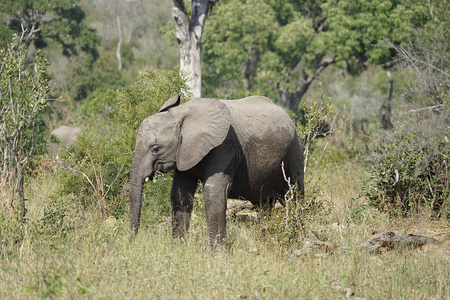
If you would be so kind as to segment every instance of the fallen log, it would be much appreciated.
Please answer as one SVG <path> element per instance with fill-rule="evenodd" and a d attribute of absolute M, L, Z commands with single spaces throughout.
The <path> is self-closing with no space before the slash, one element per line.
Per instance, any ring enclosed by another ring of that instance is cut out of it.
<path fill-rule="evenodd" d="M 440 241 L 430 236 L 414 234 L 397 234 L 390 231 L 370 239 L 358 246 L 359 249 L 366 250 L 370 253 L 376 254 L 381 252 L 382 249 L 390 250 L 401 247 L 420 248 L 427 244 L 436 243 Z M 328 242 L 312 240 L 307 238 L 302 249 L 294 250 L 294 255 L 303 256 L 310 254 L 321 253 L 326 253 L 331 254 L 337 251 L 345 252 L 349 249 L 343 248 L 339 248 Z M 321 236 L 316 231 L 315 236 Z"/>
<path fill-rule="evenodd" d="M 436 239 L 425 235 L 409 234 L 397 234 L 393 232 L 389 231 L 373 238 L 363 243 L 358 247 L 365 249 L 370 253 L 379 253 L 382 248 L 391 249 L 396 248 L 400 246 L 405 246 L 413 248 L 419 247 L 420 248 L 427 244 L 432 243 L 439 243 Z"/>
<path fill-rule="evenodd" d="M 238 222 L 240 218 L 237 214 L 243 210 L 254 210 L 254 206 L 248 201 L 241 201 L 237 200 L 239 201 L 234 201 L 228 208 L 226 212 L 226 216 L 227 220 L 238 220 Z M 243 215 L 246 218 L 252 219 L 254 217 L 252 216 Z"/>

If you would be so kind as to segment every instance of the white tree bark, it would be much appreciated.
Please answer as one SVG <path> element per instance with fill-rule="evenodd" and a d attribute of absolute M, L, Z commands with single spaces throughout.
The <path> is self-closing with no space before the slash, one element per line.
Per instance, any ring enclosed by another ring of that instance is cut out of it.
<path fill-rule="evenodd" d="M 121 48 L 122 42 L 122 34 L 120 20 L 120 9 L 119 7 L 120 3 L 119 0 L 117 4 L 116 15 L 116 19 L 118 32 L 118 36 L 119 40 L 117 46 L 116 52 L 116 56 L 118 61 L 118 70 L 120 71 L 122 68 Z"/>
<path fill-rule="evenodd" d="M 172 5 L 172 13 L 174 21 L 175 31 L 176 38 L 178 42 L 180 50 L 180 72 L 189 78 L 187 83 L 194 97 L 201 97 L 201 40 L 206 19 L 208 13 L 212 7 L 218 0 L 190 0 L 191 8 L 191 16 L 189 17 L 183 0 L 173 0 Z"/>

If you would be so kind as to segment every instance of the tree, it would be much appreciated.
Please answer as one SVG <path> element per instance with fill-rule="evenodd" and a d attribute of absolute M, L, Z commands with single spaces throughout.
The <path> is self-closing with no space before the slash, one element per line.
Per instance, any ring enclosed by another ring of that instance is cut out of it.
<path fill-rule="evenodd" d="M 208 67 L 206 79 L 212 89 L 207 92 L 235 97 L 236 91 L 243 90 L 247 93 L 260 93 L 277 98 L 279 103 L 296 112 L 301 99 L 313 81 L 329 66 L 334 64 L 353 74 L 363 71 L 369 63 L 383 64 L 389 61 L 395 53 L 391 48 L 383 46 L 383 36 L 397 46 L 408 40 L 413 24 L 422 26 L 426 19 L 421 1 L 374 0 L 341 1 L 337 0 L 305 1 L 288 0 L 284 1 L 269 0 L 259 1 L 223 0 L 210 15 L 208 27 L 205 31 L 204 50 L 204 61 Z M 225 87 L 225 90 L 217 90 L 216 86 Z"/>
<path fill-rule="evenodd" d="M 423 28 L 419 28 L 413 31 L 412 40 L 401 45 L 397 45 L 388 40 L 389 44 L 396 53 L 395 62 L 395 70 L 399 72 L 406 85 L 403 95 L 409 102 L 414 103 L 417 109 L 415 111 L 449 109 L 450 99 L 450 45 L 448 41 L 450 40 L 450 21 L 447 17 L 448 9 L 445 1 L 436 1 L 430 3 L 428 10 L 430 16 L 430 20 Z"/>
<path fill-rule="evenodd" d="M 24 31 L 20 37 L 16 36 L 14 42 L 0 50 L 0 123 L 1 185 L 1 192 L 10 213 L 14 213 L 14 199 L 18 193 L 20 208 L 20 219 L 24 218 L 26 213 L 24 193 L 24 168 L 29 161 L 35 147 L 37 116 L 46 103 L 47 94 L 49 93 L 47 63 L 43 57 L 42 52 L 38 51 L 35 64 L 31 65 L 26 63 L 27 48 L 25 44 L 30 35 Z"/>
<path fill-rule="evenodd" d="M 4 46 L 11 41 L 10 38 L 12 33 L 22 32 L 24 28 L 30 33 L 24 39 L 25 48 L 32 43 L 39 49 L 44 48 L 50 40 L 54 41 L 61 45 L 63 54 L 67 56 L 77 55 L 79 50 L 83 51 L 97 57 L 97 50 L 96 48 L 100 41 L 94 29 L 90 28 L 84 24 L 85 13 L 78 4 L 80 0 L 60 0 L 56 1 L 38 0 L 1 0 L 0 5 L 1 16 L 2 21 L 0 25 L 0 37 L 8 37 L 0 41 L 0 46 Z"/>
<path fill-rule="evenodd" d="M 421 28 L 415 29 L 412 33 L 413 40 L 401 45 L 389 44 L 396 53 L 394 70 L 404 85 L 401 97 L 395 99 L 403 102 L 400 109 L 396 110 L 397 118 L 403 121 L 393 123 L 394 127 L 383 134 L 381 139 L 376 142 L 377 147 L 368 160 L 371 172 L 371 179 L 366 186 L 364 193 L 372 205 L 393 214 L 407 214 L 418 211 L 422 215 L 428 211 L 433 216 L 448 218 L 449 214 L 450 184 L 450 145 L 448 137 L 450 136 L 450 71 L 449 67 L 450 47 L 450 21 L 448 17 L 448 8 L 445 1 L 430 1 L 426 12 L 429 16 L 429 21 Z"/>
<path fill-rule="evenodd" d="M 190 0 L 190 18 L 183 0 L 173 0 L 172 5 L 172 11 L 175 28 L 175 35 L 179 45 L 180 51 L 180 71 L 189 77 L 188 84 L 192 91 L 194 97 L 201 97 L 201 42 L 205 23 L 208 13 L 218 0 Z"/>

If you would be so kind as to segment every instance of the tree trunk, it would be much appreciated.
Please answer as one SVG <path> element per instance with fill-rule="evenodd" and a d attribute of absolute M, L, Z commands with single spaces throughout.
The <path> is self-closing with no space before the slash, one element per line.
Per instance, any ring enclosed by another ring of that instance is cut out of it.
<path fill-rule="evenodd" d="M 5 206 L 9 212 L 10 216 L 14 216 L 14 208 L 13 206 L 14 190 L 10 188 L 12 187 L 12 181 L 14 176 L 14 172 L 11 168 L 11 165 L 9 155 L 9 147 L 5 147 L 3 150 L 2 164 L 0 184 L 0 192 L 4 201 Z"/>
<path fill-rule="evenodd" d="M 122 41 L 122 34 L 120 20 L 120 12 L 119 3 L 118 1 L 116 13 L 116 18 L 118 34 L 118 38 L 119 38 L 116 51 L 116 55 L 118 62 L 118 70 L 121 71 L 122 67 L 121 49 Z"/>
<path fill-rule="evenodd" d="M 201 39 L 206 18 L 209 11 L 218 0 L 191 0 L 191 19 L 188 15 L 183 0 L 173 0 L 172 5 L 172 13 L 174 21 L 176 38 L 178 42 L 180 50 L 180 72 L 188 77 L 187 85 L 190 87 L 194 97 L 201 97 Z"/>
<path fill-rule="evenodd" d="M 19 207 L 20 215 L 20 220 L 23 222 L 26 214 L 26 210 L 24 192 L 24 181 L 23 170 L 23 166 L 21 162 L 17 162 L 18 182 L 18 191 L 20 203 L 20 209 Z"/>
<path fill-rule="evenodd" d="M 289 109 L 294 112 L 297 112 L 299 104 L 304 95 L 312 82 L 312 78 L 311 80 L 300 82 L 293 92 L 289 92 L 287 89 L 283 89 L 279 90 L 278 95 L 278 100 L 279 104 Z"/>
<path fill-rule="evenodd" d="M 18 141 L 20 140 L 20 133 L 19 136 L 13 143 L 11 149 L 12 147 L 12 152 L 14 153 L 15 167 L 17 174 L 17 183 L 15 187 L 14 186 L 14 190 L 17 189 L 17 191 L 19 198 L 19 216 L 21 221 L 23 221 L 26 214 L 25 200 L 24 193 L 24 178 L 23 174 L 24 164 L 22 158 L 22 153 L 21 149 L 19 149 Z"/>
<path fill-rule="evenodd" d="M 382 105 L 381 112 L 381 119 L 382 127 L 387 130 L 394 128 L 391 111 L 392 112 L 391 106 L 392 106 L 393 85 L 393 80 L 391 79 L 390 72 L 387 72 L 388 75 L 390 87 L 388 99 L 387 108 L 385 104 Z"/>
<path fill-rule="evenodd" d="M 293 92 L 289 92 L 286 88 L 279 89 L 278 96 L 278 100 L 279 104 L 288 108 L 294 112 L 297 112 L 300 102 L 304 95 L 307 91 L 313 80 L 317 78 L 326 67 L 335 62 L 335 56 L 328 58 L 324 59 L 319 62 L 314 73 L 310 75 L 303 73 L 298 82 Z"/>

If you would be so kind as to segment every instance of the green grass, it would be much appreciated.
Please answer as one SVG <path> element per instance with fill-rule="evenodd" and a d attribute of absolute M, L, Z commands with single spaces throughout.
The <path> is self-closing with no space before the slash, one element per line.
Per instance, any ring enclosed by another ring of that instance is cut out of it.
<path fill-rule="evenodd" d="M 315 216 L 308 224 L 308 228 L 324 229 L 329 236 L 329 241 L 339 249 L 332 253 L 316 253 L 304 256 L 295 255 L 295 250 L 302 246 L 286 246 L 277 242 L 276 233 L 262 235 L 259 224 L 228 224 L 228 242 L 226 250 L 212 254 L 207 247 L 205 218 L 200 211 L 193 221 L 188 241 L 172 240 L 169 221 L 153 224 L 147 221 L 134 241 L 130 243 L 127 219 L 119 220 L 112 217 L 100 219 L 71 206 L 66 213 L 39 221 L 30 220 L 23 226 L 2 214 L 0 221 L 0 299 L 27 299 L 50 298 L 77 299 L 298 299 L 346 299 L 345 288 L 351 289 L 355 296 L 370 299 L 446 299 L 450 297 L 449 284 L 450 272 L 448 238 L 448 222 L 412 219 L 391 219 L 348 198 L 351 194 L 348 189 L 355 191 L 362 182 L 348 179 L 359 177 L 360 169 L 338 167 L 325 175 L 327 182 L 324 186 L 324 195 L 334 204 L 329 214 Z M 377 255 L 371 255 L 356 247 L 371 237 L 374 232 L 383 232 L 390 228 L 410 233 L 441 234 L 437 237 L 446 242 L 428 246 L 423 249 L 397 249 Z M 42 204 L 44 190 L 49 186 L 51 176 L 47 173 L 28 185 L 29 197 L 29 216 L 39 219 L 35 212 Z"/>

